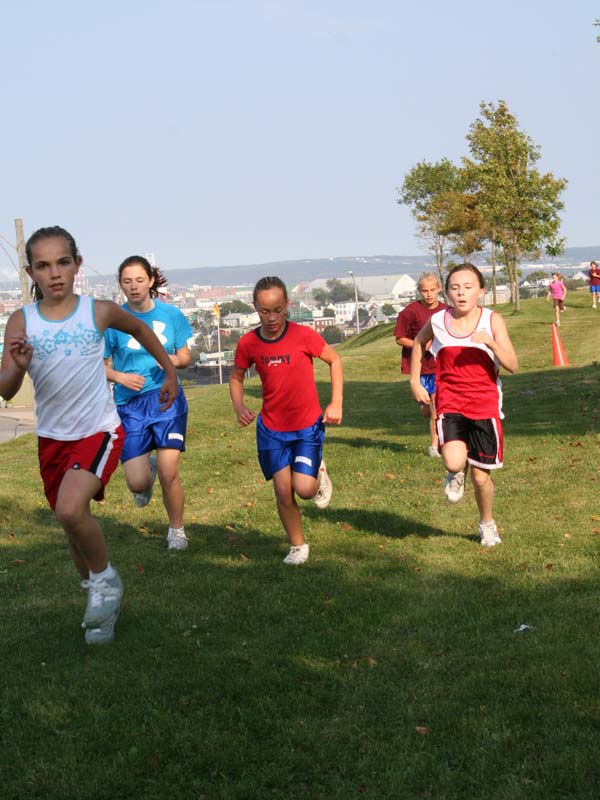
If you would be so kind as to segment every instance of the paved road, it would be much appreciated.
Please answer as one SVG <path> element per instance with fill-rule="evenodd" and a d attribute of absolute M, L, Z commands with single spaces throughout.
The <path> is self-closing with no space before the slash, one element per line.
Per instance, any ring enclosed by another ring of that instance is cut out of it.
<path fill-rule="evenodd" d="M 9 407 L 7 408 L 0 408 L 0 443 L 8 441 L 26 433 L 35 433 L 35 425 L 33 409 L 20 407 Z"/>

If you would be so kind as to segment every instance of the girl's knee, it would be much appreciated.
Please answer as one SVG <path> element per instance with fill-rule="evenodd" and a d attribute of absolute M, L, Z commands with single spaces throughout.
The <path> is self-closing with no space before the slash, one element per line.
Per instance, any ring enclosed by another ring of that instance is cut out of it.
<path fill-rule="evenodd" d="M 493 481 L 489 472 L 489 471 L 482 470 L 477 468 L 471 468 L 471 480 L 474 485 L 480 487 L 484 486 Z"/>
<path fill-rule="evenodd" d="M 316 493 L 318 486 L 318 478 L 313 478 L 309 475 L 299 474 L 295 473 L 292 480 L 293 490 L 298 497 L 305 500 L 312 499 Z"/>
<path fill-rule="evenodd" d="M 178 470 L 173 470 L 169 469 L 165 471 L 158 471 L 158 478 L 161 485 L 166 491 L 175 484 L 179 482 L 179 477 Z"/>
<path fill-rule="evenodd" d="M 79 503 L 73 501 L 74 498 L 66 497 L 64 498 L 59 498 L 56 504 L 55 511 L 56 518 L 64 528 L 79 522 L 85 512 L 85 508 Z"/>
<path fill-rule="evenodd" d="M 443 448 L 441 453 L 444 466 L 449 472 L 459 472 L 465 469 L 467 465 L 467 460 L 465 455 L 464 459 L 462 456 L 455 454 L 445 454 Z"/>

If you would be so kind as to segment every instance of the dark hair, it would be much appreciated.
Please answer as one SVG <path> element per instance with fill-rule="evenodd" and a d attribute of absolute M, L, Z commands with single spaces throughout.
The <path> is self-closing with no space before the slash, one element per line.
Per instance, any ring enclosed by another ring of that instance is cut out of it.
<path fill-rule="evenodd" d="M 74 238 L 67 230 L 57 225 L 37 229 L 28 239 L 25 247 L 27 262 L 31 268 L 32 256 L 32 249 L 39 241 L 50 238 L 63 238 L 67 242 L 72 257 L 75 262 L 81 256 Z M 32 281 L 31 293 L 35 300 L 42 300 L 43 296 L 36 282 Z"/>
<path fill-rule="evenodd" d="M 138 255 L 132 255 L 124 260 L 120 265 L 118 269 L 118 279 L 120 284 L 123 271 L 128 267 L 135 265 L 141 266 L 146 273 L 149 279 L 155 279 L 150 289 L 150 297 L 157 297 L 159 293 L 158 289 L 167 284 L 167 280 L 158 267 L 152 266 L 146 258 Z"/>
<path fill-rule="evenodd" d="M 590 264 L 590 266 L 594 266 L 597 267 L 598 265 L 596 261 L 591 261 Z"/>
<path fill-rule="evenodd" d="M 284 282 L 279 277 L 273 276 L 267 276 L 260 279 L 256 284 L 253 291 L 253 302 L 256 306 L 258 293 L 265 290 L 276 288 L 282 289 L 286 303 L 288 299 L 287 289 Z"/>
<path fill-rule="evenodd" d="M 473 273 L 477 277 L 480 287 L 481 288 L 485 288 L 485 281 L 483 276 L 479 269 L 474 265 L 468 262 L 464 262 L 453 267 L 448 273 L 445 283 L 445 292 L 449 292 L 450 281 L 451 277 L 456 273 L 460 271 L 468 271 Z"/>

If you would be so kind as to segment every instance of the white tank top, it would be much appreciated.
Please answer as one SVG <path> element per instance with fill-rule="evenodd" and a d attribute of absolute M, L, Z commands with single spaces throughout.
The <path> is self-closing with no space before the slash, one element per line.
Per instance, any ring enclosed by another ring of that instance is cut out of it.
<path fill-rule="evenodd" d="M 104 353 L 104 338 L 95 325 L 93 298 L 79 295 L 77 306 L 70 316 L 61 320 L 46 319 L 40 314 L 38 302 L 23 306 L 28 341 L 33 346 L 33 355 L 28 370 L 35 389 L 38 436 L 73 442 L 100 432 L 114 430 L 120 422 L 105 374 L 103 357 Z"/>

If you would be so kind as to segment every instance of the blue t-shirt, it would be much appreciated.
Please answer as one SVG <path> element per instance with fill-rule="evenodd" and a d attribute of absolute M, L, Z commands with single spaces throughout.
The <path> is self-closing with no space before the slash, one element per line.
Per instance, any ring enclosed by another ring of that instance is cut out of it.
<path fill-rule="evenodd" d="M 133 397 L 159 389 L 164 381 L 165 373 L 152 356 L 130 335 L 108 327 L 105 332 L 105 358 L 112 357 L 113 368 L 117 371 L 142 375 L 146 380 L 140 393 L 115 383 L 114 397 L 117 404 L 121 405 L 128 402 Z M 172 354 L 186 345 L 193 334 L 190 324 L 181 310 L 176 307 L 154 299 L 154 308 L 148 312 L 140 313 L 132 311 L 126 302 L 122 307 L 134 316 L 141 320 L 151 328 L 165 349 L 167 353 Z"/>

